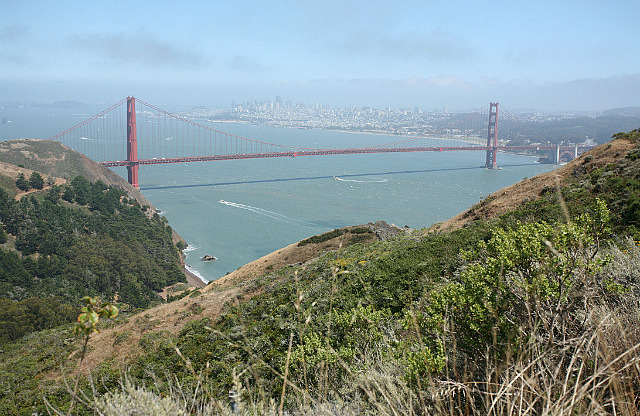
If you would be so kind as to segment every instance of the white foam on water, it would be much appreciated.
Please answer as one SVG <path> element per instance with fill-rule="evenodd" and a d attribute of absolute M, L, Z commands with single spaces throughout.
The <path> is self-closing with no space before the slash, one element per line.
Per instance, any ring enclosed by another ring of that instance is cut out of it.
<path fill-rule="evenodd" d="M 197 277 L 205 283 L 209 283 L 209 280 L 202 276 L 198 271 L 194 269 L 190 266 L 189 265 L 185 265 L 185 269 Z"/>
<path fill-rule="evenodd" d="M 194 246 L 190 245 L 189 245 L 183 250 L 185 252 L 189 252 L 197 250 L 199 247 Z"/>
<path fill-rule="evenodd" d="M 350 179 L 346 179 L 338 177 L 333 177 L 334 180 L 346 182 L 366 183 L 383 183 L 388 182 L 388 179 L 374 180 L 362 180 Z"/>
<path fill-rule="evenodd" d="M 241 203 L 233 202 L 220 199 L 218 202 L 221 204 L 236 208 L 245 210 L 261 215 L 268 217 L 275 220 L 287 223 L 293 224 L 297 224 L 307 226 L 312 226 L 314 225 L 305 221 L 294 218 L 272 211 L 261 208 L 243 204 Z"/>

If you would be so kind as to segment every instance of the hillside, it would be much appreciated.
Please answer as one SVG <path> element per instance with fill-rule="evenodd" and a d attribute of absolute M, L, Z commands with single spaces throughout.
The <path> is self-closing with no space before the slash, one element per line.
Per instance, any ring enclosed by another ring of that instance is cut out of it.
<path fill-rule="evenodd" d="M 276 251 L 239 268 L 226 276 L 212 282 L 195 296 L 147 310 L 144 315 L 154 322 L 154 330 L 167 332 L 176 336 L 195 314 L 200 318 L 217 319 L 223 311 L 223 305 L 237 299 L 246 299 L 263 290 L 263 282 L 267 281 L 284 268 L 291 270 L 304 264 L 317 262 L 320 255 L 350 246 L 349 239 L 354 235 L 346 234 L 314 244 L 300 246 L 296 243 Z M 479 204 L 443 223 L 435 225 L 424 232 L 427 237 L 438 231 L 447 234 L 479 219 L 490 220 L 512 211 L 524 203 L 532 201 L 544 194 L 544 190 L 550 186 L 554 186 L 578 174 L 584 175 L 620 160 L 637 147 L 637 143 L 624 140 L 618 140 L 599 146 L 582 157 L 553 171 L 530 178 L 496 192 L 488 197 Z M 136 324 L 130 323 L 128 325 L 107 330 L 91 339 L 91 345 L 95 347 L 86 359 L 84 370 L 98 364 L 107 357 L 118 362 L 131 358 L 145 332 L 136 330 Z M 99 347 L 123 331 L 132 335 L 115 349 Z M 370 242 L 377 239 L 370 237 L 357 242 Z M 371 225 L 372 232 L 381 231 L 379 227 Z M 417 239 L 421 233 L 417 231 L 410 239 Z M 456 261 L 452 258 L 444 261 Z M 396 234 L 403 233 L 399 230 Z"/>
<path fill-rule="evenodd" d="M 0 141 L 0 186 L 17 199 L 30 192 L 21 192 L 14 186 L 19 173 L 28 178 L 35 171 L 47 178 L 45 190 L 49 189 L 50 183 L 60 186 L 69 182 L 79 175 L 91 182 L 100 181 L 105 184 L 123 190 L 129 197 L 138 201 L 139 205 L 148 207 L 148 215 L 152 216 L 158 212 L 139 190 L 133 187 L 124 179 L 109 169 L 56 141 L 36 139 L 23 139 L 17 140 Z M 190 286 L 200 287 L 204 284 L 198 277 L 191 273 L 183 267 L 183 271 Z M 184 239 L 173 230 L 173 240 L 175 244 L 185 244 Z"/>
<path fill-rule="evenodd" d="M 555 188 L 573 177 L 583 176 L 625 158 L 628 153 L 637 147 L 637 143 L 626 140 L 615 140 L 596 147 L 580 157 L 552 171 L 538 175 L 532 178 L 525 179 L 515 184 L 499 190 L 483 199 L 480 203 L 442 223 L 435 225 L 429 229 L 441 231 L 457 229 L 475 220 L 495 218 L 515 209 L 524 203 L 538 199 L 546 193 L 551 188 Z"/>
<path fill-rule="evenodd" d="M 151 205 L 138 190 L 129 185 L 127 181 L 109 169 L 92 161 L 92 160 L 56 141 L 37 139 L 23 139 L 17 140 L 0 141 L 0 184 L 6 185 L 4 189 L 11 191 L 17 175 L 22 172 L 28 177 L 32 171 L 36 171 L 53 180 L 69 182 L 79 175 L 91 182 L 101 181 L 107 185 L 116 187 L 125 190 L 129 196 L 134 198 L 144 205 Z"/>
<path fill-rule="evenodd" d="M 79 153 L 56 141 L 37 139 L 22 139 L 16 140 L 0 141 L 0 186 L 11 195 L 18 199 L 25 195 L 36 191 L 21 192 L 15 186 L 15 182 L 19 174 L 23 174 L 27 178 L 34 172 L 40 173 L 46 180 L 44 190 L 48 190 L 51 184 L 60 185 L 66 184 L 79 175 L 91 182 L 100 181 L 105 184 L 123 190 L 129 198 L 133 198 L 142 206 L 148 207 L 148 215 L 152 216 L 158 212 L 139 190 L 133 187 L 125 180 L 110 169 L 99 164 Z M 204 284 L 199 278 L 183 268 L 190 286 L 200 287 Z M 174 229 L 173 234 L 174 243 L 185 244 L 184 240 Z"/>
<path fill-rule="evenodd" d="M 185 281 L 178 245 L 185 244 L 140 194 L 114 173 L 58 143 L 44 140 L 16 140 L 0 143 L 0 305 L 0 343 L 17 340 L 27 334 L 75 320 L 80 298 L 89 295 L 118 300 L 123 309 L 143 308 L 162 302 L 159 293 L 166 286 Z M 29 178 L 34 176 L 40 180 L 39 184 L 28 179 L 18 190 L 18 177 Z"/>
<path fill-rule="evenodd" d="M 237 298 L 246 299 L 255 294 L 253 283 L 266 273 L 271 276 L 285 269 L 290 269 L 313 261 L 323 254 L 347 247 L 353 244 L 366 243 L 383 240 L 402 233 L 402 230 L 391 227 L 382 222 L 355 227 L 347 227 L 317 236 L 317 242 L 304 244 L 295 243 L 253 261 L 195 291 L 189 290 L 179 293 L 182 299 L 146 310 L 137 320 L 131 320 L 126 324 L 105 330 L 93 337 L 90 342 L 92 350 L 87 356 L 83 363 L 82 371 L 86 371 L 107 360 L 123 363 L 144 352 L 139 343 L 146 334 L 147 330 L 141 328 L 148 324 L 153 328 L 153 332 L 164 331 L 175 336 L 196 316 L 216 320 L 227 306 Z M 104 349 L 100 347 L 119 334 L 129 334 L 117 347 Z"/>
<path fill-rule="evenodd" d="M 119 318 L 90 337 L 88 352 L 83 356 L 81 342 L 61 329 L 28 336 L 21 344 L 7 344 L 0 363 L 0 372 L 12 394 L 0 398 L 0 410 L 18 408 L 45 411 L 32 392 L 45 395 L 64 411 L 70 402 L 62 381 L 79 375 L 92 374 L 93 388 L 85 378 L 81 385 L 93 400 L 84 407 L 88 414 L 144 399 L 145 406 L 172 406 L 198 415 L 228 413 L 227 395 L 231 386 L 237 390 L 240 414 L 276 414 L 278 408 L 302 414 L 635 414 L 640 376 L 637 349 L 640 344 L 640 248 L 630 237 L 640 241 L 640 140 L 637 129 L 591 151 L 564 167 L 502 190 L 449 221 L 427 229 L 390 235 L 384 225 L 350 228 L 286 247 L 247 265 L 204 288 L 182 292 L 172 302 Z M 122 386 L 122 371 L 126 368 L 128 381 Z M 33 351 L 28 361 L 19 351 Z"/>

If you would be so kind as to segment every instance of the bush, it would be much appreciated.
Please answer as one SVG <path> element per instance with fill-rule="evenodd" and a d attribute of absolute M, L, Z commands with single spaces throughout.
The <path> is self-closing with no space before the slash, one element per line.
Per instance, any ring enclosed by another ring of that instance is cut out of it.
<path fill-rule="evenodd" d="M 541 342 L 550 345 L 560 342 L 566 337 L 577 337 L 584 332 L 584 306 L 594 297 L 606 295 L 610 287 L 597 279 L 597 273 L 607 260 L 596 256 L 600 240 L 608 234 L 608 211 L 602 201 L 598 201 L 598 210 L 591 215 L 583 215 L 575 221 L 562 224 L 533 223 L 520 225 L 513 229 L 496 229 L 488 242 L 480 242 L 476 249 L 465 253 L 464 257 L 469 263 L 450 281 L 432 292 L 427 298 L 425 307 L 407 316 L 407 322 L 416 319 L 421 332 L 428 338 L 444 339 L 444 343 L 454 343 L 461 354 L 472 362 L 490 349 L 499 356 L 506 354 L 515 346 L 532 342 Z M 478 366 L 483 367 L 485 363 L 479 362 Z"/>
<path fill-rule="evenodd" d="M 189 414 L 185 408 L 169 397 L 161 397 L 143 388 L 134 387 L 130 382 L 125 381 L 121 387 L 121 391 L 109 392 L 100 397 L 96 398 L 94 404 L 95 409 L 101 414 L 112 415 L 164 416 L 185 416 Z"/>
<path fill-rule="evenodd" d="M 314 236 L 307 239 L 303 240 L 298 243 L 298 247 L 300 247 L 309 244 L 317 244 L 322 242 L 327 241 L 340 236 L 346 232 L 342 229 L 334 229 L 333 231 L 327 232 L 320 235 Z"/>
<path fill-rule="evenodd" d="M 622 132 L 614 134 L 611 138 L 618 139 L 625 139 L 634 142 L 640 142 L 640 129 L 635 129 L 628 133 L 626 133 Z"/>
<path fill-rule="evenodd" d="M 17 178 L 15 184 L 18 189 L 25 192 L 29 190 L 30 188 L 29 182 L 26 179 L 24 174 L 20 173 Z"/>
<path fill-rule="evenodd" d="M 37 172 L 33 171 L 30 177 L 29 181 L 29 185 L 30 187 L 38 190 L 43 189 L 44 185 L 44 180 L 41 175 Z"/>

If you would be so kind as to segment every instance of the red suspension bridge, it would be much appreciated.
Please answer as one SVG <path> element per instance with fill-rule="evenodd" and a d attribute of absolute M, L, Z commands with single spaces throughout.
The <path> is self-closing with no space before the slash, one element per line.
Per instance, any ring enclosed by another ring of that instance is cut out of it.
<path fill-rule="evenodd" d="M 413 137 L 369 147 L 328 149 L 295 146 L 271 143 L 224 132 L 172 113 L 133 97 L 127 97 L 96 115 L 50 138 L 61 142 L 108 167 L 127 167 L 129 183 L 139 189 L 138 173 L 140 165 L 266 158 L 356 154 L 461 151 L 485 151 L 485 168 L 497 169 L 497 151 L 515 152 L 550 151 L 553 161 L 571 160 L 588 147 L 576 145 L 556 145 L 512 146 L 500 145 L 498 138 L 498 103 L 491 103 L 489 109 L 486 142 L 476 136 L 472 138 L 456 137 L 455 138 Z M 126 136 L 123 131 L 126 123 Z M 126 147 L 123 142 L 126 137 Z"/>

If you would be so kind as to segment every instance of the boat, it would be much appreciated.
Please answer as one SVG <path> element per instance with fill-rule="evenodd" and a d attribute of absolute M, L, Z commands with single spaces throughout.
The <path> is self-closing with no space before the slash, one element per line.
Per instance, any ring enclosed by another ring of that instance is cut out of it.
<path fill-rule="evenodd" d="M 206 255 L 202 257 L 201 260 L 206 262 L 210 261 L 214 261 L 218 259 L 217 258 L 213 256 L 209 255 Z"/>

